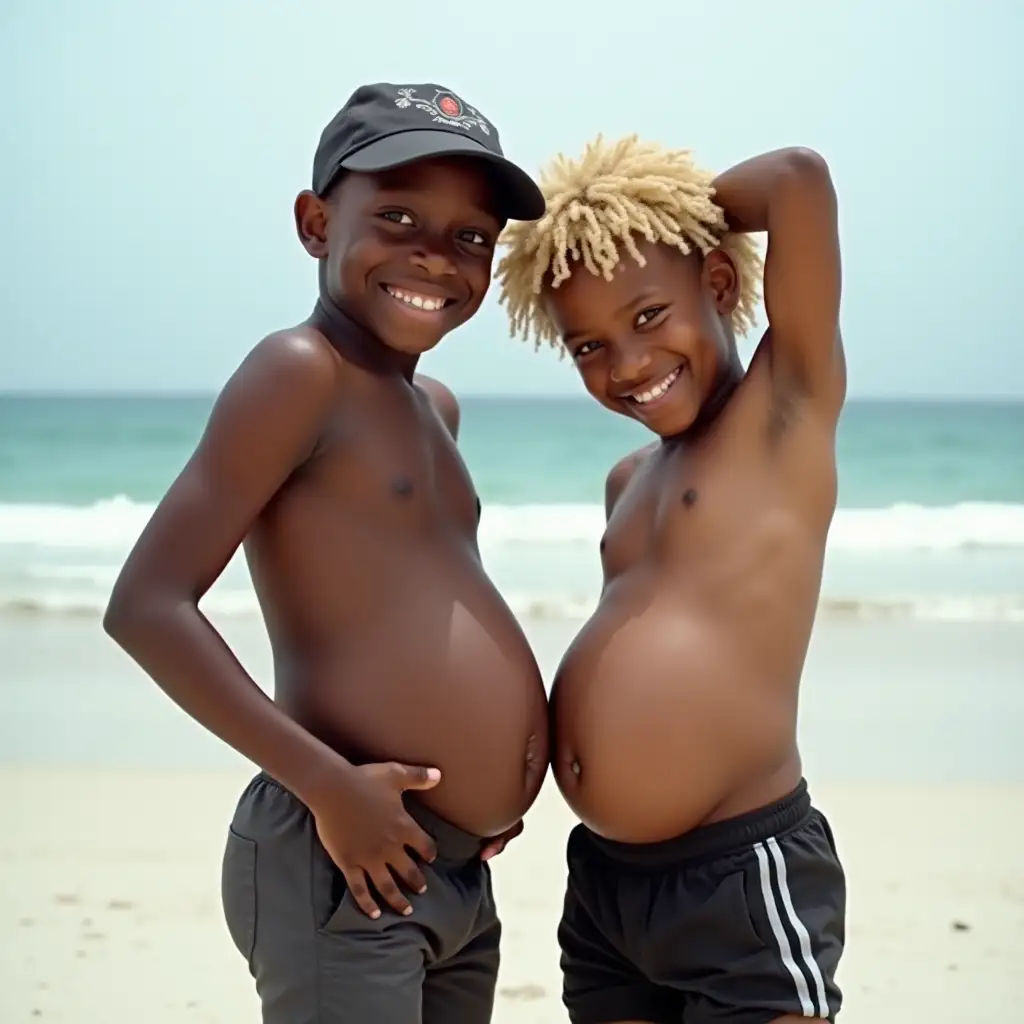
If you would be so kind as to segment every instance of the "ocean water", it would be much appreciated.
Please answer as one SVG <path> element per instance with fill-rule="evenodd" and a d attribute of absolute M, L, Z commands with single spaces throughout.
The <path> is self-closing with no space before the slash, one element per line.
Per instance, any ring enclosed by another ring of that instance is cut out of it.
<path fill-rule="evenodd" d="M 821 610 L 826 615 L 954 620 L 1024 620 L 1024 404 L 850 402 L 839 434 L 840 504 L 830 535 Z M 122 560 L 163 492 L 188 457 L 203 428 L 211 397 L 0 397 L 0 615 L 99 615 Z M 486 566 L 517 613 L 554 619 L 586 614 L 594 605 L 601 583 L 597 546 L 603 526 L 604 475 L 617 458 L 650 439 L 640 426 L 607 413 L 586 399 L 479 399 L 464 398 L 461 447 L 482 498 L 481 547 Z M 203 602 L 214 615 L 249 616 L 259 614 L 240 554 Z"/>

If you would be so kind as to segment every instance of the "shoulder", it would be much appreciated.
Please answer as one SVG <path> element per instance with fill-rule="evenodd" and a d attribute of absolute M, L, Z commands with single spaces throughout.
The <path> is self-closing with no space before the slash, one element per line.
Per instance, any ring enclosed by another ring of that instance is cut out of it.
<path fill-rule="evenodd" d="M 612 467 L 607 476 L 605 486 L 605 505 L 606 517 L 610 515 L 615 504 L 640 464 L 658 447 L 656 442 L 630 453 L 622 458 Z"/>
<path fill-rule="evenodd" d="M 306 327 L 295 327 L 272 333 L 263 338 L 250 352 L 238 369 L 248 375 L 256 374 L 267 375 L 284 374 L 289 382 L 304 382 L 310 386 L 332 386 L 336 383 L 342 359 L 324 336 L 314 329 Z"/>
<path fill-rule="evenodd" d="M 254 440 L 272 435 L 283 438 L 315 432 L 336 398 L 341 360 L 329 342 L 318 332 L 304 326 L 276 332 L 265 337 L 250 350 L 220 392 L 211 415 L 207 436 L 216 438 L 228 434 L 244 434 Z"/>
<path fill-rule="evenodd" d="M 433 378 L 420 374 L 415 374 L 414 382 L 426 394 L 453 437 L 457 438 L 459 430 L 461 413 L 458 402 L 453 392 L 445 385 Z"/>

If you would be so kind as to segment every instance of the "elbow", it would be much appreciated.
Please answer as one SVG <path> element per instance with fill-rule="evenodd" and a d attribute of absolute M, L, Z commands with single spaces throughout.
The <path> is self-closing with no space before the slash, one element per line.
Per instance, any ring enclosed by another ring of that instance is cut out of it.
<path fill-rule="evenodd" d="M 818 184 L 832 188 L 832 182 L 830 170 L 826 160 L 821 154 L 811 148 L 803 147 L 795 147 L 784 151 L 784 160 L 785 176 L 790 180 L 794 180 L 806 184 Z"/>
<path fill-rule="evenodd" d="M 155 608 L 156 602 L 152 594 L 135 584 L 122 579 L 117 580 L 111 593 L 102 621 L 104 631 L 118 646 L 129 652 L 141 642 L 144 633 L 148 632 L 157 615 Z"/>
<path fill-rule="evenodd" d="M 102 624 L 104 632 L 121 647 L 125 647 L 132 632 L 132 618 L 131 610 L 135 602 L 132 594 L 126 594 L 119 580 L 111 594 L 102 619 Z"/>

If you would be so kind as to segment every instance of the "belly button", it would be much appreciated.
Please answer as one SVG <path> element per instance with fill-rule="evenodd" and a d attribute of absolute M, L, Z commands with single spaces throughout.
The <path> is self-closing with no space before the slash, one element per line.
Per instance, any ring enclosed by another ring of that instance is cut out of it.
<path fill-rule="evenodd" d="M 528 765 L 533 764 L 536 760 L 537 737 L 535 733 L 531 733 L 527 738 L 525 756 L 525 760 Z"/>
<path fill-rule="evenodd" d="M 579 763 L 576 759 L 571 762 L 571 770 L 575 776 L 579 777 L 581 773 L 581 768 Z"/>
<path fill-rule="evenodd" d="M 532 734 L 528 737 L 524 760 L 524 782 L 527 787 L 531 787 L 540 773 L 547 768 L 546 763 L 542 767 L 537 756 L 537 738 L 535 734 Z"/>

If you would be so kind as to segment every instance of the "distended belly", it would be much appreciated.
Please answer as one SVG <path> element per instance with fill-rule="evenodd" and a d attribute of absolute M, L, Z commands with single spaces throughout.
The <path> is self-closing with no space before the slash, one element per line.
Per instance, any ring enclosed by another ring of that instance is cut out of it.
<path fill-rule="evenodd" d="M 555 727 L 554 773 L 563 795 L 578 817 L 597 833 L 625 842 L 654 842 L 684 833 L 705 821 L 747 781 L 780 772 L 787 777 L 800 769 L 794 759 L 794 694 L 755 675 L 751 658 L 734 631 L 704 617 L 683 615 L 677 605 L 649 603 L 642 617 L 634 616 L 622 605 L 602 605 L 576 638 L 557 670 L 552 693 Z"/>
<path fill-rule="evenodd" d="M 541 787 L 548 761 L 546 697 L 537 665 L 522 631 L 500 599 L 484 591 L 465 604 L 416 597 L 407 593 L 358 630 L 358 643 L 344 642 L 278 682 L 292 714 L 347 758 L 364 763 L 391 760 L 441 769 L 442 782 L 420 796 L 424 803 L 441 816 L 477 836 L 494 836 L 517 822 L 531 805 Z"/>

